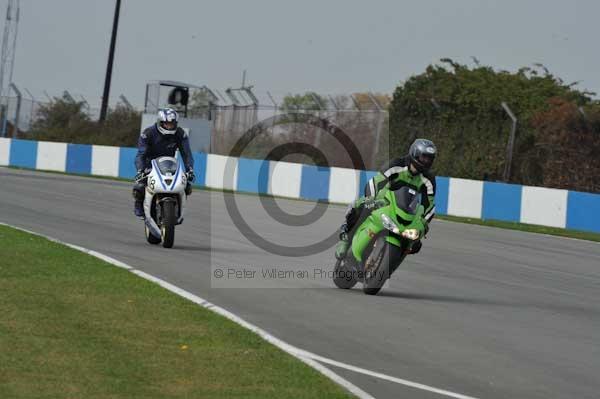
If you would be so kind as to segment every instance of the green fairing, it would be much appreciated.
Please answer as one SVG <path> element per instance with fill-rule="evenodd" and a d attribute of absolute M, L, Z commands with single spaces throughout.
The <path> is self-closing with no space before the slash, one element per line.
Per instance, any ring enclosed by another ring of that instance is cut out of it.
<path fill-rule="evenodd" d="M 404 211 L 397 206 L 394 192 L 388 189 L 384 189 L 377 193 L 377 198 L 386 200 L 388 205 L 373 211 L 367 219 L 359 226 L 355 235 L 352 241 L 352 253 L 357 261 L 362 262 L 364 252 L 374 238 L 389 231 L 383 225 L 381 218 L 381 214 L 386 214 L 390 219 L 394 221 L 399 228 L 400 232 L 410 229 L 415 229 L 419 231 L 419 239 L 422 238 L 425 230 L 425 222 L 423 218 L 424 210 L 423 206 L 419 204 L 416 214 L 410 214 Z M 386 237 L 386 241 L 391 244 L 405 249 L 411 247 L 414 242 L 396 235 L 388 234 Z M 397 221 L 397 215 L 407 221 L 412 221 L 409 225 L 405 226 Z"/>

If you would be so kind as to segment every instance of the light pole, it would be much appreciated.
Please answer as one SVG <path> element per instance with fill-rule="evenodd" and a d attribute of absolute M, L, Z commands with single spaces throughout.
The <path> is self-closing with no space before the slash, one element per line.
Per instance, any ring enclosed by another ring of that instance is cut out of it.
<path fill-rule="evenodd" d="M 115 50 L 118 26 L 121 2 L 121 0 L 116 0 L 115 11 L 114 15 L 111 39 L 109 51 L 105 81 L 99 121 L 101 122 L 105 121 L 107 112 L 112 74 L 113 65 L 114 61 L 114 54 Z"/>
<path fill-rule="evenodd" d="M 2 117 L 0 124 L 0 136 L 4 137 L 7 133 L 8 111 L 10 86 L 12 82 L 16 49 L 18 27 L 20 16 L 20 0 L 8 0 L 5 25 L 2 41 L 0 59 L 0 110 Z"/>

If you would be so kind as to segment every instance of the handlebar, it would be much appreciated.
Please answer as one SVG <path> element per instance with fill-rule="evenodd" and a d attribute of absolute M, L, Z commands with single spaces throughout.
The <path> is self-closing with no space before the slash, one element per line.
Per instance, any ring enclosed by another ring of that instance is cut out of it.
<path fill-rule="evenodd" d="M 142 172 L 142 176 L 135 179 L 133 180 L 137 183 L 143 182 L 143 181 L 147 179 L 147 178 L 150 174 L 151 173 L 151 169 L 146 169 Z"/>

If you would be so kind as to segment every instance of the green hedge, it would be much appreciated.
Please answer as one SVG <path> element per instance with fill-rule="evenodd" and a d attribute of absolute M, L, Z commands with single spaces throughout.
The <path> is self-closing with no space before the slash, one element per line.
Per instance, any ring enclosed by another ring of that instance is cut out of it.
<path fill-rule="evenodd" d="M 594 93 L 576 90 L 573 84 L 566 84 L 539 64 L 532 68 L 522 68 L 516 72 L 498 71 L 486 66 L 469 67 L 444 58 L 439 65 L 430 65 L 424 73 L 412 77 L 396 88 L 390 107 L 390 153 L 404 153 L 414 137 L 426 137 L 434 140 L 439 149 L 439 157 L 436 163 L 436 172 L 441 175 L 478 179 L 501 180 L 505 166 L 507 145 L 511 122 L 501 106 L 505 101 L 519 119 L 510 182 L 531 185 L 539 185 L 587 191 L 600 191 L 600 183 L 593 179 L 600 171 L 600 105 L 591 98 Z"/>
<path fill-rule="evenodd" d="M 135 146 L 140 133 L 141 119 L 141 113 L 120 105 L 109 110 L 106 120 L 102 123 L 92 120 L 84 110 L 84 103 L 74 101 L 65 95 L 64 97 L 55 99 L 50 103 L 41 107 L 37 113 L 37 117 L 30 131 L 24 134 L 25 138 L 39 140 L 89 144 L 97 144 L 119 146 Z"/>

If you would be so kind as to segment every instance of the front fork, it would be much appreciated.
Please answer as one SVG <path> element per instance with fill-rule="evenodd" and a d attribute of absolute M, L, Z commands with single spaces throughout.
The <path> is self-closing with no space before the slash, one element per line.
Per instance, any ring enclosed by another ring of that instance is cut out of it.
<path fill-rule="evenodd" d="M 184 217 L 186 206 L 187 200 L 185 194 L 178 197 L 169 197 L 163 198 L 157 201 L 156 211 L 157 219 L 159 226 L 162 222 L 162 208 L 161 203 L 167 200 L 174 201 L 176 205 L 177 215 L 176 225 L 182 224 Z"/>
<path fill-rule="evenodd" d="M 366 260 L 366 256 L 370 245 L 372 246 L 379 237 L 385 236 L 385 241 L 391 246 L 396 248 L 400 252 L 406 252 L 406 250 L 410 248 L 410 243 L 406 240 L 390 234 L 386 234 L 388 230 L 380 230 L 372 223 L 367 223 L 367 225 L 356 232 L 353 238 L 351 250 L 354 257 L 357 262 L 362 264 Z"/>
<path fill-rule="evenodd" d="M 159 201 L 157 201 L 155 208 L 156 215 L 156 219 L 157 225 L 161 226 L 162 224 L 162 209 L 161 202 Z"/>

